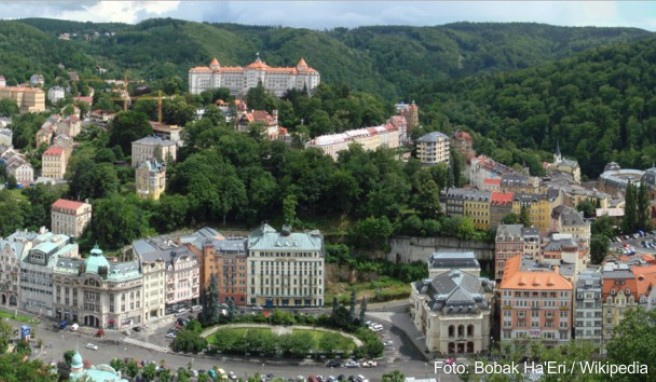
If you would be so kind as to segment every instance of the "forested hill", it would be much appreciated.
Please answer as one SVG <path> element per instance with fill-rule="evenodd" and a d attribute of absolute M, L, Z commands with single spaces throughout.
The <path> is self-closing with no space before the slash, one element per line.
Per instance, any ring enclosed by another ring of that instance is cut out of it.
<path fill-rule="evenodd" d="M 517 157 L 518 149 L 541 149 L 552 153 L 558 141 L 564 154 L 578 159 L 584 174 L 593 177 L 601 173 L 606 162 L 615 161 L 624 167 L 643 168 L 651 167 L 656 158 L 656 38 L 635 43 L 593 49 L 570 58 L 526 69 L 499 74 L 474 76 L 449 82 L 435 82 L 418 89 L 415 95 L 429 117 L 437 127 L 449 129 L 459 125 L 466 126 L 485 137 L 478 140 L 479 150 L 509 164 Z"/>
<path fill-rule="evenodd" d="M 207 64 L 214 55 L 225 65 L 246 65 L 252 61 L 257 51 L 269 65 L 293 65 L 302 57 L 321 72 L 324 82 L 347 82 L 352 88 L 379 94 L 389 99 L 405 97 L 408 91 L 425 82 L 490 71 L 503 71 L 531 66 L 567 56 L 596 46 L 635 41 L 651 36 L 650 32 L 632 28 L 584 28 L 558 27 L 539 24 L 521 24 L 461 23 L 432 27 L 387 26 L 350 29 L 339 28 L 328 31 L 273 27 L 258 27 L 229 24 L 208 24 L 169 19 L 147 20 L 136 25 L 83 23 L 45 19 L 27 19 L 0 22 L 0 56 L 24 54 L 21 50 L 27 47 L 30 59 L 15 68 L 4 59 L 0 65 L 0 71 L 10 82 L 25 81 L 32 72 L 45 72 L 47 81 L 59 74 L 56 67 L 60 62 L 68 69 L 92 74 L 96 64 L 109 69 L 108 76 L 121 77 L 127 68 L 133 75 L 152 80 L 177 75 L 186 80 L 188 67 Z M 57 40 L 61 33 L 71 33 L 71 41 Z M 30 49 L 35 44 L 38 50 Z"/>

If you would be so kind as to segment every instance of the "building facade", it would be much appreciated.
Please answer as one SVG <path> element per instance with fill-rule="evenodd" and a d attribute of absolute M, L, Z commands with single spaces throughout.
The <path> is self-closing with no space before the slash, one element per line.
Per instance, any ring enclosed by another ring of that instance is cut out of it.
<path fill-rule="evenodd" d="M 51 231 L 56 234 L 64 234 L 76 238 L 80 236 L 91 221 L 92 215 L 92 208 L 91 204 L 82 202 L 63 199 L 59 199 L 51 205 Z"/>
<path fill-rule="evenodd" d="M 576 282 L 575 301 L 574 335 L 576 340 L 586 340 L 591 342 L 597 346 L 601 344 L 603 326 L 602 305 L 602 276 L 601 272 L 584 271 L 580 273 Z"/>
<path fill-rule="evenodd" d="M 433 132 L 420 137 L 416 142 L 417 154 L 417 158 L 423 165 L 434 165 L 440 163 L 449 163 L 450 159 L 450 140 L 448 136 L 440 132 Z"/>
<path fill-rule="evenodd" d="M 158 200 L 165 190 L 166 182 L 166 165 L 157 161 L 157 160 L 152 159 L 143 162 L 138 166 L 135 172 L 135 186 L 137 194 L 140 198 L 147 199 Z"/>
<path fill-rule="evenodd" d="M 523 255 L 524 253 L 524 240 L 522 236 L 522 230 L 523 226 L 520 224 L 502 224 L 498 226 L 495 238 L 495 279 L 498 283 L 502 280 L 506 261 L 510 258 Z"/>
<path fill-rule="evenodd" d="M 155 136 L 147 136 L 131 143 L 131 163 L 132 167 L 136 167 L 145 161 L 156 160 L 162 162 L 175 162 L 177 155 L 177 146 L 175 142 Z"/>
<path fill-rule="evenodd" d="M 538 339 L 548 345 L 564 345 L 570 342 L 572 330 L 572 298 L 573 288 L 571 282 L 562 276 L 557 271 L 542 267 L 537 267 L 534 261 L 523 259 L 523 256 L 516 256 L 507 260 L 499 289 L 501 313 L 500 322 L 500 341 L 505 342 Z"/>
<path fill-rule="evenodd" d="M 59 101 L 60 100 L 65 98 L 65 91 L 63 87 L 59 86 L 54 86 L 49 89 L 48 88 L 47 96 L 48 100 L 53 104 Z"/>
<path fill-rule="evenodd" d="M 31 164 L 27 160 L 25 156 L 12 148 L 10 148 L 2 154 L 1 159 L 5 164 L 8 175 L 13 176 L 18 182 L 24 186 L 30 185 L 34 180 L 34 170 Z"/>
<path fill-rule="evenodd" d="M 63 179 L 66 172 L 67 164 L 67 156 L 66 152 L 62 147 L 52 146 L 45 151 L 42 156 L 42 176 L 54 179 Z"/>
<path fill-rule="evenodd" d="M 308 66 L 302 57 L 295 67 L 271 67 L 261 60 L 259 54 L 254 62 L 244 67 L 232 67 L 222 66 L 215 57 L 208 66 L 195 67 L 189 70 L 189 93 L 194 94 L 199 94 L 203 91 L 222 87 L 230 89 L 231 95 L 244 96 L 252 88 L 257 87 L 259 82 L 267 90 L 280 97 L 290 89 L 305 90 L 312 93 L 320 82 L 320 75 L 318 71 Z"/>
<path fill-rule="evenodd" d="M 54 302 L 56 319 L 66 319 L 81 325 L 100 328 L 120 329 L 140 324 L 142 320 L 142 293 L 143 287 L 139 261 L 135 260 L 123 262 L 109 261 L 103 254 L 102 250 L 95 246 L 86 259 L 75 257 L 59 257 L 53 273 L 54 285 L 52 289 L 52 295 Z"/>
<path fill-rule="evenodd" d="M 20 267 L 21 274 L 20 279 L 20 308 L 32 313 L 50 317 L 56 317 L 53 296 L 53 274 L 60 257 L 66 256 L 79 259 L 78 245 L 70 243 L 70 237 L 65 235 L 56 235 L 43 229 L 40 233 L 19 231 L 10 236 L 11 241 L 24 243 L 29 249 L 23 251 Z"/>
<path fill-rule="evenodd" d="M 586 245 L 590 242 L 591 234 L 591 226 L 590 222 L 585 220 L 582 212 L 577 211 L 573 208 L 561 205 L 554 208 L 551 215 L 552 230 L 556 232 L 571 234 L 577 243 L 581 242 Z"/>
<path fill-rule="evenodd" d="M 380 147 L 386 147 L 392 149 L 398 148 L 400 143 L 400 137 L 399 130 L 389 122 L 384 125 L 351 130 L 340 133 L 319 136 L 309 141 L 305 145 L 306 148 L 316 147 L 333 158 L 333 160 L 337 160 L 339 152 L 348 150 L 350 144 L 355 143 L 360 144 L 364 150 L 371 151 L 375 150 Z"/>
<path fill-rule="evenodd" d="M 189 308 L 199 303 L 200 287 L 199 263 L 197 257 L 185 247 L 178 247 L 171 250 L 166 266 L 166 312 L 174 312 L 182 308 Z"/>
<path fill-rule="evenodd" d="M 324 290 L 325 284 L 323 238 L 318 230 L 304 233 L 292 232 L 286 227 L 280 233 L 267 224 L 263 225 L 251 233 L 247 242 L 248 259 L 247 268 L 247 283 L 248 305 L 263 305 L 268 307 L 281 306 L 306 306 L 321 307 L 324 303 Z"/>
<path fill-rule="evenodd" d="M 450 355 L 477 354 L 488 349 L 490 340 L 491 310 L 490 302 L 485 298 L 485 291 L 479 277 L 458 269 L 452 269 L 429 279 L 413 283 L 410 298 L 411 315 L 415 325 L 425 336 L 427 351 L 444 355 Z"/>
<path fill-rule="evenodd" d="M 5 99 L 5 98 L 14 100 L 18 106 L 21 113 L 41 112 L 45 112 L 45 94 L 42 89 L 25 87 L 14 87 L 0 86 L 0 99 Z"/>

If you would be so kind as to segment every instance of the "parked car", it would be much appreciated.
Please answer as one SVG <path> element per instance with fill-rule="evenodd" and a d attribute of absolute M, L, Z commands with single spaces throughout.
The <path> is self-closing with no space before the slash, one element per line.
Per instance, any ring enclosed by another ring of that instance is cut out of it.
<path fill-rule="evenodd" d="M 79 324 L 77 323 L 73 323 L 70 328 L 71 331 L 75 331 L 79 329 Z"/>
<path fill-rule="evenodd" d="M 394 344 L 393 340 L 387 340 L 383 342 L 384 346 L 392 346 Z"/>
<path fill-rule="evenodd" d="M 373 324 L 369 327 L 372 331 L 377 332 L 379 332 L 383 330 L 385 328 L 380 324 Z"/>
<path fill-rule="evenodd" d="M 143 329 L 139 326 L 136 326 L 131 329 L 136 332 L 139 332 Z"/>
<path fill-rule="evenodd" d="M 338 368 L 342 366 L 341 362 L 338 360 L 335 359 L 328 361 L 326 365 L 328 367 Z"/>
<path fill-rule="evenodd" d="M 93 350 L 98 350 L 98 346 L 95 344 L 91 343 L 87 343 L 85 347 L 85 348 Z"/>
<path fill-rule="evenodd" d="M 356 368 L 360 367 L 360 363 L 354 360 L 350 359 L 349 360 L 348 359 L 344 365 L 344 367 L 351 368 Z"/>
<path fill-rule="evenodd" d="M 177 333 L 175 332 L 173 332 L 169 331 L 165 336 L 165 338 L 175 339 L 177 337 Z"/>
<path fill-rule="evenodd" d="M 228 378 L 231 380 L 237 380 L 238 378 L 236 374 L 232 371 L 231 370 L 228 374 Z"/>
<path fill-rule="evenodd" d="M 54 328 L 61 330 L 65 329 L 67 328 L 69 324 L 67 320 L 65 319 L 64 319 L 59 322 L 60 323 L 54 324 Z"/>

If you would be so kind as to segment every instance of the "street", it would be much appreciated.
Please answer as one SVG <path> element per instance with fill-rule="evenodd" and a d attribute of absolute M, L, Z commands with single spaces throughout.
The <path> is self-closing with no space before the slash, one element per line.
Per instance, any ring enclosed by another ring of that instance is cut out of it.
<path fill-rule="evenodd" d="M 69 330 L 57 331 L 52 327 L 52 321 L 44 320 L 36 329 L 33 339 L 42 339 L 44 346 L 42 350 L 33 345 L 33 357 L 48 363 L 60 361 L 67 350 L 78 350 L 84 358 L 89 360 L 94 364 L 108 364 L 113 357 L 130 358 L 159 363 L 163 361 L 166 367 L 174 370 L 181 367 L 207 370 L 215 366 L 234 372 L 240 377 L 257 373 L 271 373 L 278 377 L 295 378 L 300 375 L 306 377 L 313 375 L 348 375 L 361 374 L 373 381 L 380 381 L 384 373 L 399 369 L 405 376 L 422 377 L 435 377 L 432 362 L 421 361 L 416 349 L 399 330 L 392 329 L 389 323 L 383 322 L 385 329 L 382 333 L 383 339 L 392 340 L 395 345 L 386 347 L 385 355 L 376 368 L 366 369 L 328 368 L 324 365 L 311 360 L 298 360 L 225 357 L 211 357 L 203 355 L 186 355 L 170 353 L 163 353 L 124 342 L 115 342 L 123 337 L 118 332 L 110 333 L 102 340 L 93 337 L 94 330 L 85 330 L 74 332 Z M 141 333 L 132 332 L 129 337 L 158 345 L 167 345 L 171 341 L 164 337 L 167 329 L 173 321 L 174 317 L 170 317 L 155 328 L 146 328 Z M 454 375 L 441 375 L 440 381 L 447 382 L 460 380 Z M 85 345 L 89 342 L 98 345 L 98 350 L 85 349 Z M 12 322 L 13 328 L 18 328 L 21 324 Z"/>

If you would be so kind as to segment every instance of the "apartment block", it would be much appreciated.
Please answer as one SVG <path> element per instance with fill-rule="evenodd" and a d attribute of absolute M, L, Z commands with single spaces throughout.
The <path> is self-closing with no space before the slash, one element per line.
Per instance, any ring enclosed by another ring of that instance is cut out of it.
<path fill-rule="evenodd" d="M 156 160 L 160 162 L 175 162 L 177 155 L 177 146 L 175 142 L 155 136 L 147 136 L 131 143 L 131 163 L 132 167 L 136 167 L 142 163 L 151 160 Z"/>
<path fill-rule="evenodd" d="M 417 158 L 423 165 L 434 165 L 440 163 L 449 163 L 450 157 L 450 140 L 448 136 L 440 132 L 432 132 L 421 137 L 416 142 L 417 154 Z"/>

